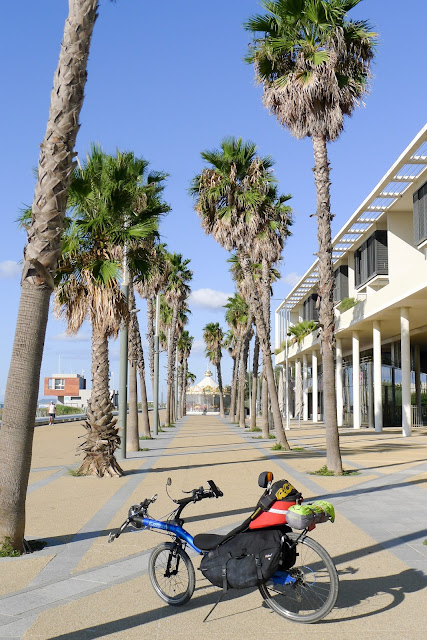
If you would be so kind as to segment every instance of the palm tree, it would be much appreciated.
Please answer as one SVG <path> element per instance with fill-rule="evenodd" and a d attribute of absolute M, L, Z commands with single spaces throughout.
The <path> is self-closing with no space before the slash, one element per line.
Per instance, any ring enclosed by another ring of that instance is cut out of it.
<path fill-rule="evenodd" d="M 112 413 L 113 409 L 109 393 L 108 376 L 108 338 L 117 336 L 121 321 L 128 318 L 128 304 L 119 289 L 121 247 L 128 246 L 131 271 L 144 270 L 146 263 L 144 253 L 139 244 L 154 237 L 157 230 L 158 212 L 156 208 L 150 209 L 150 192 L 142 179 L 148 164 L 145 160 L 135 158 L 133 154 L 117 152 L 115 157 L 105 155 L 99 147 L 93 146 L 85 164 L 74 175 L 69 194 L 69 203 L 73 216 L 69 232 L 65 240 L 59 271 L 59 283 L 55 296 L 57 314 L 65 317 L 67 321 L 67 332 L 76 333 L 87 317 L 92 324 L 92 392 L 88 407 L 86 424 L 87 438 L 80 448 L 84 451 L 85 457 L 79 471 L 83 474 L 105 475 L 121 475 L 122 471 L 114 457 L 114 452 L 120 442 Z"/>
<path fill-rule="evenodd" d="M 11 361 L 6 389 L 0 440 L 0 544 L 7 539 L 15 549 L 22 551 L 25 526 L 25 504 L 31 460 L 34 423 L 36 411 L 41 365 L 51 293 L 54 287 L 53 280 L 61 245 L 61 235 L 64 225 L 67 197 L 74 160 L 74 150 L 87 75 L 86 70 L 93 29 L 97 16 L 98 0 L 70 0 L 68 17 L 65 23 L 58 64 L 55 74 L 46 132 L 41 147 L 32 212 L 32 219 L 24 254 L 21 296 Z"/>
<path fill-rule="evenodd" d="M 239 358 L 239 352 L 240 346 L 233 329 L 229 323 L 229 329 L 225 335 L 223 343 L 224 348 L 226 348 L 233 361 L 232 380 L 230 387 L 230 398 L 229 421 L 234 423 L 236 410 L 236 390 L 238 374 Z"/>
<path fill-rule="evenodd" d="M 210 322 L 204 328 L 203 338 L 205 342 L 206 346 L 205 352 L 211 363 L 215 366 L 217 370 L 220 404 L 220 417 L 225 418 L 224 407 L 223 390 L 221 369 L 222 345 L 224 337 L 224 333 L 218 322 L 214 323 Z"/>
<path fill-rule="evenodd" d="M 190 292 L 190 288 L 188 284 L 192 277 L 192 273 L 188 266 L 190 260 L 184 259 L 181 254 L 168 254 L 169 272 L 168 281 L 165 290 L 165 299 L 172 309 L 172 314 L 168 344 L 167 398 L 166 413 L 166 424 L 171 424 L 172 420 L 172 402 L 175 365 L 175 357 L 177 337 L 177 324 L 179 311 Z"/>
<path fill-rule="evenodd" d="M 224 306 L 227 310 L 225 317 L 226 321 L 230 328 L 234 337 L 236 343 L 231 355 L 233 356 L 233 351 L 235 363 L 233 370 L 230 415 L 230 421 L 233 422 L 238 419 L 240 425 L 244 427 L 244 391 L 246 379 L 246 367 L 249 342 L 252 329 L 252 315 L 244 298 L 240 295 L 236 293 L 233 297 L 228 297 L 228 303 Z"/>
<path fill-rule="evenodd" d="M 336 140 L 343 129 L 344 115 L 351 115 L 367 90 L 376 37 L 366 21 L 348 20 L 346 15 L 361 0 L 262 0 L 261 4 L 269 13 L 252 17 L 244 26 L 254 34 L 247 61 L 254 64 L 257 78 L 264 88 L 263 101 L 270 112 L 297 138 L 311 137 L 314 151 L 314 168 L 317 202 L 319 279 L 321 346 L 323 366 L 325 423 L 326 427 L 327 465 L 337 474 L 342 473 L 336 410 L 334 355 L 333 265 L 332 260 L 329 163 L 326 142 Z"/>
<path fill-rule="evenodd" d="M 196 210 L 201 218 L 204 230 L 212 235 L 227 250 L 237 250 L 239 261 L 248 286 L 248 302 L 255 320 L 266 369 L 271 398 L 273 418 L 278 440 L 284 448 L 289 449 L 283 426 L 274 379 L 271 351 L 270 334 L 264 318 L 264 313 L 258 290 L 253 284 L 250 248 L 256 237 L 264 231 L 275 210 L 272 196 L 275 192 L 276 181 L 271 170 L 274 161 L 269 157 L 261 158 L 256 155 L 256 145 L 250 142 L 245 143 L 240 139 L 229 138 L 222 141 L 220 150 L 202 152 L 202 158 L 210 165 L 202 173 L 194 178 L 190 190 L 196 199 Z"/>
<path fill-rule="evenodd" d="M 169 264 L 167 260 L 167 253 L 166 244 L 161 243 L 157 243 L 149 249 L 149 268 L 144 277 L 139 278 L 135 283 L 135 288 L 137 292 L 142 298 L 146 299 L 147 311 L 147 336 L 149 348 L 149 353 L 150 375 L 153 389 L 154 391 L 154 301 L 157 295 L 165 288 L 167 281 Z"/>
<path fill-rule="evenodd" d="M 180 410 L 179 412 L 181 417 L 186 415 L 186 392 L 188 380 L 188 360 L 191 350 L 194 337 L 189 335 L 189 331 L 183 330 L 177 341 L 178 357 L 182 372 L 181 374 L 180 397 Z"/>

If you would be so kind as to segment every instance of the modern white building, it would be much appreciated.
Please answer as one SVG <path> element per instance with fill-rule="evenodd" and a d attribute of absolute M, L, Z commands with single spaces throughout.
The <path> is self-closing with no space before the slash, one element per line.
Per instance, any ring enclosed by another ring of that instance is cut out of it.
<path fill-rule="evenodd" d="M 335 289 L 336 380 L 338 425 L 366 426 L 381 432 L 383 426 L 401 426 L 403 435 L 409 436 L 413 426 L 427 424 L 427 124 L 413 140 L 333 239 L 333 254 Z M 318 312 L 316 305 L 318 278 L 318 264 L 316 260 L 277 309 L 275 316 L 276 364 L 288 365 L 287 371 L 290 414 L 298 412 L 303 420 L 322 420 L 322 367 L 318 331 L 313 331 L 299 344 L 290 344 L 286 338 L 289 326 L 305 320 L 317 320 Z M 339 306 L 344 299 L 353 307 L 340 311 Z M 301 397 L 295 398 L 295 389 L 302 389 Z"/>

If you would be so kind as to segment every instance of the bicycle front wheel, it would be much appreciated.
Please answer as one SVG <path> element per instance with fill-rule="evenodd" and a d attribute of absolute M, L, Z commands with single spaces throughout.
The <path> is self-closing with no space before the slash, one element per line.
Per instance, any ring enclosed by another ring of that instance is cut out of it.
<path fill-rule="evenodd" d="M 296 544 L 296 561 L 293 567 L 288 570 L 290 581 L 285 584 L 279 584 L 274 578 L 258 587 L 262 596 L 271 609 L 286 618 L 296 622 L 305 623 L 315 623 L 324 618 L 334 606 L 338 595 L 338 577 L 336 569 L 331 558 L 327 552 L 320 544 L 308 537 L 302 537 Z M 298 539 L 298 534 L 288 532 L 287 536 L 294 542 Z"/>
<path fill-rule="evenodd" d="M 192 597 L 195 587 L 195 574 L 193 565 L 187 553 L 174 543 L 162 543 L 153 550 L 149 560 L 149 574 L 150 580 L 154 589 L 159 596 L 170 605 L 175 606 L 179 606 L 184 604 Z"/>

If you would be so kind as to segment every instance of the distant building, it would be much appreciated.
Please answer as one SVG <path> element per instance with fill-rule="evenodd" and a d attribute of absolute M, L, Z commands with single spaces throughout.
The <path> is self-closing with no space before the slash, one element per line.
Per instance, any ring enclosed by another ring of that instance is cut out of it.
<path fill-rule="evenodd" d="M 58 374 L 54 374 L 50 377 L 44 378 L 44 396 L 56 396 L 56 403 L 85 408 L 92 392 L 86 389 L 86 380 L 81 374 L 69 374 L 62 373 Z"/>

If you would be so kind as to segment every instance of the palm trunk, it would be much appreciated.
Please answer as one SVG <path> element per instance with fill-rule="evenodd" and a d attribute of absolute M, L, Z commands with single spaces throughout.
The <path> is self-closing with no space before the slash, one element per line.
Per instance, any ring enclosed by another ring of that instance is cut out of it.
<path fill-rule="evenodd" d="M 173 412 L 172 409 L 173 387 L 174 381 L 175 359 L 176 342 L 177 338 L 176 334 L 176 330 L 178 315 L 178 305 L 174 305 L 171 322 L 169 343 L 168 344 L 168 363 L 167 386 L 168 386 L 167 393 L 166 420 L 166 424 L 171 424 L 173 421 L 172 416 Z"/>
<path fill-rule="evenodd" d="M 245 413 L 245 391 L 246 385 L 247 365 L 252 323 L 252 317 L 250 317 L 248 321 L 244 337 L 243 345 L 240 364 L 239 389 L 239 427 L 246 428 Z"/>
<path fill-rule="evenodd" d="M 232 383 L 231 392 L 231 398 L 229 418 L 229 422 L 235 422 L 236 406 L 237 385 L 238 375 L 240 356 L 240 342 L 236 348 L 236 353 L 234 358 L 233 369 Z"/>
<path fill-rule="evenodd" d="M 316 188 L 317 208 L 317 223 L 319 284 L 318 293 L 320 297 L 319 320 L 321 331 L 321 345 L 323 374 L 324 418 L 326 430 L 326 441 L 327 463 L 328 468 L 336 474 L 342 474 L 342 464 L 339 443 L 336 406 L 335 373 L 334 352 L 335 346 L 334 328 L 333 281 L 331 229 L 329 162 L 327 152 L 327 146 L 325 137 L 312 135 L 315 165 L 314 170 Z"/>
<path fill-rule="evenodd" d="M 219 390 L 220 412 L 220 417 L 225 419 L 224 405 L 223 388 L 222 379 L 221 364 L 221 360 L 219 357 L 217 365 L 217 370 L 218 386 Z"/>
<path fill-rule="evenodd" d="M 139 450 L 139 439 L 138 416 L 137 378 L 137 368 L 135 362 L 129 362 L 129 412 L 127 422 L 127 432 L 126 447 L 127 451 L 135 452 Z"/>
<path fill-rule="evenodd" d="M 280 444 L 286 449 L 290 449 L 283 426 L 282 418 L 278 401 L 277 390 L 275 384 L 273 367 L 272 363 L 270 337 L 265 324 L 263 310 L 256 289 L 253 285 L 253 280 L 250 260 L 246 255 L 239 251 L 239 261 L 243 270 L 248 288 L 249 293 L 249 306 L 255 318 L 256 327 L 260 342 L 269 391 L 274 424 L 276 436 Z"/>
<path fill-rule="evenodd" d="M 38 383 L 42 358 L 51 291 L 46 287 L 35 287 L 24 281 L 22 288 L 21 298 L 18 313 L 15 338 L 6 390 L 2 424 L 0 432 L 0 544 L 7 537 L 14 548 L 23 551 L 23 542 L 25 526 L 25 502 L 31 462 L 33 435 L 38 393 Z"/>
<path fill-rule="evenodd" d="M 256 410 L 257 390 L 258 378 L 259 356 L 259 342 L 258 335 L 256 335 L 255 339 L 253 360 L 252 379 L 251 411 L 250 424 L 250 429 L 252 430 L 256 429 Z"/>
<path fill-rule="evenodd" d="M 33 206 L 32 221 L 24 254 L 23 283 L 11 361 L 6 390 L 0 441 L 0 544 L 8 536 L 13 547 L 22 551 L 25 526 L 25 502 L 31 458 L 34 423 L 36 412 L 41 363 L 54 273 L 61 248 L 61 236 L 64 225 L 67 197 L 72 172 L 75 141 L 79 128 L 79 116 L 83 104 L 87 62 L 93 29 L 97 15 L 98 0 L 70 0 L 57 69 L 55 73 L 46 133 L 41 148 Z"/>
<path fill-rule="evenodd" d="M 145 378 L 145 367 L 144 356 L 138 319 L 135 310 L 135 295 L 133 285 L 129 286 L 129 308 L 130 312 L 129 333 L 129 342 L 130 346 L 129 353 L 129 359 L 133 361 L 136 365 L 140 380 L 141 410 L 141 429 L 143 437 L 150 438 L 150 427 Z M 139 440 L 138 447 L 139 449 Z"/>
<path fill-rule="evenodd" d="M 268 398 L 269 400 L 268 391 L 268 387 L 265 369 L 264 370 L 262 380 L 262 437 L 267 439 L 269 436 L 269 421 L 268 419 L 269 407 Z"/>
<path fill-rule="evenodd" d="M 120 446 L 120 438 L 118 434 L 118 430 L 115 426 L 117 419 L 113 417 L 112 412 L 114 408 L 109 395 L 109 371 L 108 340 L 104 332 L 92 328 L 92 389 L 91 396 L 88 406 L 85 427 L 87 431 L 86 440 L 79 448 L 86 454 L 78 473 L 85 475 L 95 475 L 102 477 L 106 474 L 111 475 L 124 475 L 114 456 L 114 451 Z"/>
<path fill-rule="evenodd" d="M 146 336 L 148 341 L 149 349 L 149 354 L 150 374 L 152 385 L 152 390 L 154 394 L 154 312 L 153 299 L 147 297 L 146 301 L 147 307 L 147 332 Z"/>
<path fill-rule="evenodd" d="M 185 358 L 184 363 L 184 369 L 183 390 L 183 413 L 184 417 L 187 414 L 186 409 L 186 400 L 187 382 L 188 364 L 188 360 L 189 359 Z"/>

